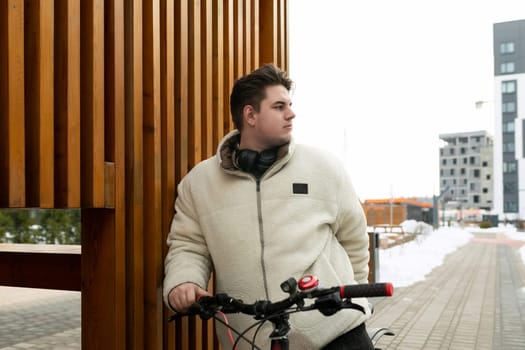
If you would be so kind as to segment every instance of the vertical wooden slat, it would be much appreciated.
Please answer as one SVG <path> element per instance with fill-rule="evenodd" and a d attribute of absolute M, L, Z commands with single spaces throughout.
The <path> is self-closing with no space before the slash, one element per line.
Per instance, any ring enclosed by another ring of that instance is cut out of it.
<path fill-rule="evenodd" d="M 287 70 L 288 66 L 288 60 L 286 47 L 288 46 L 288 36 L 286 28 L 287 24 L 288 17 L 287 0 L 279 0 L 279 11 L 277 20 L 279 24 L 278 29 L 278 36 L 277 40 L 278 44 L 278 61 L 277 63 L 282 69 Z"/>
<path fill-rule="evenodd" d="M 201 18 L 202 40 L 204 43 L 202 50 L 202 58 L 201 62 L 202 66 L 202 81 L 201 85 L 202 89 L 202 113 L 201 132 L 203 152 L 202 157 L 207 158 L 211 157 L 216 149 L 216 145 L 213 141 L 213 119 L 217 117 L 213 115 L 213 81 L 214 77 L 212 76 L 213 68 L 213 22 L 212 18 L 213 14 L 213 0 L 205 0 L 202 4 Z M 214 334 L 215 330 L 213 321 L 209 320 L 206 322 L 199 322 L 201 325 L 201 336 L 196 338 L 202 338 L 202 349 L 212 350 L 214 345 Z M 207 289 L 213 293 L 213 281 L 210 281 L 210 288 Z"/>
<path fill-rule="evenodd" d="M 144 79 L 143 83 L 144 95 L 144 132 L 144 260 L 145 273 L 144 278 L 145 314 L 145 348 L 152 349 L 162 349 L 163 339 L 162 332 L 163 326 L 162 279 L 162 227 L 161 222 L 162 218 L 161 201 L 161 131 L 160 110 L 161 106 L 160 81 L 160 0 L 155 0 L 144 1 L 143 31 L 143 43 Z"/>
<path fill-rule="evenodd" d="M 81 77 L 82 149 L 82 201 L 84 207 L 104 207 L 104 0 L 83 0 L 81 9 L 82 13 L 81 50 L 82 64 Z"/>
<path fill-rule="evenodd" d="M 212 15 L 212 0 L 206 0 L 202 2 L 201 15 L 201 29 L 203 46 L 201 52 L 201 65 L 202 69 L 201 76 L 201 86 L 202 90 L 201 95 L 202 104 L 201 115 L 201 133 L 203 158 L 208 158 L 214 153 L 216 145 L 213 142 L 213 125 L 212 121 L 214 117 L 212 107 L 212 86 L 214 77 L 212 75 L 213 68 L 212 53 L 213 36 L 212 32 L 213 28 Z"/>
<path fill-rule="evenodd" d="M 126 239 L 127 235 L 126 220 L 125 144 L 125 120 L 124 41 L 124 0 L 109 0 L 104 3 L 106 7 L 105 16 L 105 59 L 105 74 L 106 79 L 105 100 L 105 151 L 105 159 L 111 162 L 114 175 L 113 193 L 115 224 L 112 238 L 113 252 L 115 259 L 115 264 L 113 268 L 115 272 L 114 286 L 115 292 L 113 325 L 115 334 L 115 349 L 128 349 L 126 332 L 127 310 L 126 300 L 128 293 L 126 286 Z"/>
<path fill-rule="evenodd" d="M 252 0 L 251 7 L 251 22 L 252 26 L 251 37 L 251 65 L 253 69 L 259 68 L 259 52 L 260 48 L 259 44 L 260 38 L 259 39 L 260 32 L 259 28 L 261 23 L 260 19 L 259 6 L 260 8 L 259 0 Z"/>
<path fill-rule="evenodd" d="M 203 100 L 202 87 L 202 50 L 203 52 L 202 41 L 203 35 L 201 25 L 202 22 L 201 13 L 202 4 L 200 0 L 192 0 L 189 5 L 189 67 L 189 118 L 188 122 L 189 144 L 189 166 L 193 167 L 203 159 L 205 152 L 202 147 L 203 144 L 201 130 L 203 126 L 202 121 L 202 115 L 203 111 L 202 104 Z M 189 340 L 190 348 L 197 349 L 202 349 L 202 321 L 195 317 L 190 320 L 190 338 Z"/>
<path fill-rule="evenodd" d="M 61 69 L 54 69 L 55 91 L 54 95 L 55 117 L 55 167 L 54 171 L 55 179 L 55 207 L 80 207 L 80 182 L 82 175 L 80 171 L 80 5 L 78 1 L 56 0 L 54 24 L 55 30 L 55 57 L 54 66 Z"/>
<path fill-rule="evenodd" d="M 243 59 L 244 63 L 244 70 L 245 74 L 250 72 L 253 70 L 251 57 L 252 53 L 252 37 L 253 27 L 251 14 L 252 10 L 251 11 L 252 0 L 247 0 L 244 2 L 243 25 L 243 31 L 244 55 Z"/>
<path fill-rule="evenodd" d="M 233 37 L 234 45 L 234 68 L 235 80 L 241 77 L 245 74 L 244 59 L 244 15 L 243 7 L 244 0 L 236 0 L 234 3 L 234 39 Z"/>
<path fill-rule="evenodd" d="M 0 85 L 0 126 L 3 130 L 0 135 L 3 139 L 0 159 L 0 181 L 5 184 L 1 187 L 0 202 L 1 206 L 18 207 L 24 207 L 26 202 L 25 175 L 25 160 L 24 97 L 24 0 L 5 0 L 0 5 L 0 18 L 1 22 L 0 37 L 0 52 L 2 69 L 0 73 L 1 80 Z"/>
<path fill-rule="evenodd" d="M 278 9 L 278 0 L 267 0 L 263 1 L 260 1 L 260 18 L 264 19 L 260 26 L 260 43 L 261 51 L 259 54 L 261 64 L 273 63 L 277 64 L 278 56 L 278 43 L 277 39 L 278 25 L 277 17 Z"/>
<path fill-rule="evenodd" d="M 8 82 L 7 76 L 8 68 L 8 37 L 7 2 L 0 2 L 0 207 L 8 207 L 9 201 L 8 153 L 9 145 L 8 122 Z"/>
<path fill-rule="evenodd" d="M 189 166 L 193 168 L 202 158 L 201 136 L 200 132 L 201 128 L 201 48 L 201 19 L 200 12 L 201 4 L 199 0 L 190 1 L 189 12 L 189 78 L 189 118 L 188 122 L 189 142 Z"/>
<path fill-rule="evenodd" d="M 188 84 L 189 56 L 189 42 L 188 38 L 189 26 L 188 15 L 189 17 L 188 0 L 181 0 L 175 8 L 175 17 L 177 18 L 179 25 L 175 30 L 177 53 L 175 56 L 175 62 L 177 83 L 175 86 L 176 134 L 177 141 L 175 162 L 176 166 L 176 182 L 178 183 L 182 177 L 186 174 L 189 168 L 188 150 L 189 146 L 187 137 L 188 133 L 188 92 L 189 88 Z"/>
<path fill-rule="evenodd" d="M 175 114 L 174 99 L 175 95 L 174 62 L 174 49 L 175 39 L 174 34 L 175 26 L 174 19 L 175 11 L 173 2 L 168 0 L 161 0 L 161 100 L 162 160 L 162 242 L 166 241 L 167 236 L 174 211 L 175 189 Z M 175 341 L 174 323 L 163 322 L 163 345 L 165 349 L 173 349 Z M 163 319 L 167 319 L 170 311 L 164 307 L 164 315 Z M 167 245 L 163 244 L 162 256 L 164 257 L 167 252 Z"/>
<path fill-rule="evenodd" d="M 224 130 L 228 131 L 234 128 L 230 115 L 229 95 L 234 82 L 234 64 L 235 60 L 234 53 L 234 21 L 233 0 L 224 0 L 224 50 L 225 48 L 224 57 L 224 83 L 223 88 L 225 104 L 224 105 Z"/>
<path fill-rule="evenodd" d="M 212 33 L 213 37 L 213 61 L 213 77 L 212 81 L 213 85 L 213 108 L 212 113 L 214 117 L 213 120 L 213 143 L 217 145 L 223 136 L 224 134 L 224 119 L 228 119 L 228 115 L 225 115 L 224 106 L 228 104 L 225 103 L 224 86 L 224 7 L 222 2 L 214 2 L 212 19 L 213 23 Z"/>
<path fill-rule="evenodd" d="M 134 0 L 125 2 L 125 113 L 126 117 L 125 130 L 125 160 L 126 174 L 125 178 L 126 192 L 126 264 L 127 308 L 128 312 L 126 320 L 128 349 L 145 349 L 144 342 L 144 275 L 143 222 L 144 209 L 143 188 L 144 183 L 143 172 L 143 91 L 143 17 L 141 0 Z"/>
<path fill-rule="evenodd" d="M 25 97 L 26 159 L 27 163 L 26 172 L 27 206 L 34 207 L 52 208 L 54 204 L 54 191 L 53 156 L 54 152 L 53 87 L 53 74 L 54 69 L 53 60 L 53 32 L 54 10 L 53 0 L 35 1 L 25 0 L 25 7 Z"/>
<path fill-rule="evenodd" d="M 175 135 L 176 139 L 175 162 L 175 169 L 176 183 L 178 183 L 189 170 L 189 120 L 188 116 L 189 110 L 189 76 L 188 72 L 190 68 L 189 64 L 189 7 L 188 0 L 181 0 L 175 8 L 175 18 L 179 24 L 175 29 L 175 44 L 176 48 L 175 63 L 176 76 L 175 93 Z M 185 318 L 176 322 L 176 337 L 175 341 L 176 349 L 189 349 L 189 320 Z"/>

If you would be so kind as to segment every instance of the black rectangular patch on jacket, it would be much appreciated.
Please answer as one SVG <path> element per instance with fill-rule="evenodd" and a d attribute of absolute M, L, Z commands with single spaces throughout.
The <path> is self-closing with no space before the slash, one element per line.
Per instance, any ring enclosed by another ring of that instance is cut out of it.
<path fill-rule="evenodd" d="M 293 193 L 296 194 L 308 194 L 308 184 L 304 183 L 293 183 Z"/>

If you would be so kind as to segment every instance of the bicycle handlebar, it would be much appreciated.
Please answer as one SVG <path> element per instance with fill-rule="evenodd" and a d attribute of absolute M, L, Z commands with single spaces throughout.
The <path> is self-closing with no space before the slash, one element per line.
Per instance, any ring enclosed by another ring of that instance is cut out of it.
<path fill-rule="evenodd" d="M 326 315 L 337 312 L 341 308 L 355 307 L 356 305 L 351 302 L 351 298 L 372 297 L 384 296 L 387 297 L 393 295 L 394 288 L 391 283 L 381 283 L 346 285 L 327 288 L 321 288 L 316 285 L 308 284 L 309 289 L 303 290 L 297 290 L 297 281 L 292 278 L 281 284 L 281 289 L 290 294 L 287 298 L 276 302 L 272 302 L 268 300 L 261 300 L 251 304 L 244 303 L 242 300 L 234 298 L 225 293 L 217 294 L 214 296 L 204 296 L 191 306 L 188 312 L 178 313 L 170 317 L 170 321 L 184 316 L 199 315 L 202 319 L 206 320 L 214 316 L 217 312 L 228 313 L 241 313 L 254 316 L 257 320 L 284 312 L 296 304 L 297 310 L 302 311 L 317 309 Z M 304 276 L 299 283 L 299 289 L 304 288 L 304 281 L 311 282 L 311 278 L 315 279 L 315 283 L 319 283 L 314 276 Z M 305 307 L 304 302 L 305 299 L 315 299 L 314 303 Z"/>
<path fill-rule="evenodd" d="M 371 297 L 384 296 L 392 296 L 394 291 L 393 283 L 375 283 L 373 284 L 361 284 L 341 286 L 340 291 L 340 296 L 343 298 Z"/>

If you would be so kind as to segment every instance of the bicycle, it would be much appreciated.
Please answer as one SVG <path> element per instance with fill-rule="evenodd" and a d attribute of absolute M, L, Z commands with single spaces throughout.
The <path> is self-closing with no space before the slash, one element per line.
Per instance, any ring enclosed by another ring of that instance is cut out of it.
<path fill-rule="evenodd" d="M 252 304 L 247 304 L 224 293 L 220 293 L 210 297 L 204 296 L 191 306 L 187 312 L 174 314 L 169 319 L 169 322 L 182 317 L 198 315 L 201 319 L 206 320 L 213 318 L 238 335 L 235 341 L 230 333 L 230 339 L 232 343 L 232 349 L 235 349 L 241 339 L 252 345 L 252 349 L 261 349 L 255 345 L 256 334 L 264 322 L 269 321 L 273 324 L 273 330 L 270 336 L 270 350 L 289 350 L 288 334 L 290 330 L 289 315 L 293 313 L 313 310 L 317 310 L 327 317 L 343 309 L 349 308 L 359 310 L 364 313 L 363 307 L 352 302 L 352 298 L 392 296 L 394 289 L 392 283 L 381 283 L 346 285 L 325 288 L 319 287 L 319 280 L 313 275 L 303 276 L 298 282 L 295 278 L 290 278 L 279 285 L 288 297 L 274 303 L 268 300 L 259 300 Z M 241 332 L 232 328 L 228 323 L 217 316 L 218 313 L 224 314 L 233 313 L 241 313 L 253 316 L 255 323 Z M 395 335 L 387 328 L 376 328 L 367 330 L 374 346 L 383 335 Z M 245 334 L 256 326 L 257 328 L 252 339 L 248 339 Z M 307 299 L 314 300 L 309 305 L 304 304 Z"/>

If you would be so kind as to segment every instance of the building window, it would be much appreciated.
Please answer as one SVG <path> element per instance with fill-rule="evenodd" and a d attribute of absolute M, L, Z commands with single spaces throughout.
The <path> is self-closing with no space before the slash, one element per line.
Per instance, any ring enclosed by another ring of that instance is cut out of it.
<path fill-rule="evenodd" d="M 473 202 L 475 203 L 479 203 L 479 196 L 478 195 L 474 195 L 473 198 Z"/>
<path fill-rule="evenodd" d="M 487 192 L 488 194 L 488 188 L 484 188 L 483 187 L 482 192 L 486 194 Z"/>
<path fill-rule="evenodd" d="M 467 164 L 468 162 L 468 158 L 463 158 L 463 164 Z"/>
<path fill-rule="evenodd" d="M 488 162 L 487 161 L 483 161 L 482 164 L 483 167 L 487 167 L 488 166 Z"/>
<path fill-rule="evenodd" d="M 506 142 L 502 144 L 503 148 L 503 152 L 514 152 L 515 150 L 515 146 L 514 142 Z"/>
<path fill-rule="evenodd" d="M 476 184 L 472 183 L 470 185 L 470 190 L 473 191 L 475 190 L 475 185 Z"/>
<path fill-rule="evenodd" d="M 489 180 L 491 179 L 491 175 L 489 173 L 487 176 L 486 174 L 486 179 Z"/>
<path fill-rule="evenodd" d="M 512 202 L 508 201 L 504 203 L 504 211 L 507 212 L 513 213 L 518 212 L 517 202 Z"/>
<path fill-rule="evenodd" d="M 464 147 L 461 147 L 460 152 L 461 154 L 465 154 L 466 150 Z"/>
<path fill-rule="evenodd" d="M 452 147 L 450 150 L 450 155 L 454 155 L 455 151 L 454 147 L 453 149 Z"/>
<path fill-rule="evenodd" d="M 465 168 L 461 168 L 460 173 L 461 175 L 465 175 Z"/>
<path fill-rule="evenodd" d="M 500 64 L 500 73 L 504 74 L 513 73 L 515 72 L 515 66 L 514 62 L 505 62 Z"/>
<path fill-rule="evenodd" d="M 516 110 L 516 106 L 515 102 L 504 102 L 506 103 L 502 103 L 502 112 L 505 113 L 515 112 Z"/>
<path fill-rule="evenodd" d="M 468 180 L 466 179 L 465 180 L 464 178 L 463 183 L 465 186 L 468 182 Z"/>
<path fill-rule="evenodd" d="M 504 122 L 502 125 L 502 132 L 507 133 L 511 133 L 515 131 L 515 126 L 514 121 L 507 121 L 509 122 Z"/>
<path fill-rule="evenodd" d="M 475 157 L 471 156 L 470 159 L 470 163 L 471 165 L 475 164 Z"/>
<path fill-rule="evenodd" d="M 501 86 L 502 90 L 502 93 L 506 94 L 515 93 L 516 89 L 516 81 L 503 81 Z"/>
<path fill-rule="evenodd" d="M 456 165 L 457 164 L 457 160 L 458 159 L 454 158 L 452 160 L 453 165 Z"/>
<path fill-rule="evenodd" d="M 513 162 L 504 162 L 503 165 L 503 172 L 506 173 L 512 173 L 516 172 L 517 168 L 517 165 L 515 161 L 511 161 Z"/>
<path fill-rule="evenodd" d="M 454 169 L 450 169 L 450 175 L 452 175 L 453 177 L 454 173 Z"/>
<path fill-rule="evenodd" d="M 516 184 L 511 182 L 505 182 L 503 188 L 504 186 L 504 193 L 514 193 L 516 189 Z"/>
<path fill-rule="evenodd" d="M 502 42 L 500 45 L 500 52 L 501 54 L 505 54 L 514 53 L 515 49 L 514 46 L 514 42 Z"/>
<path fill-rule="evenodd" d="M 474 170 L 473 174 L 475 178 L 479 178 L 480 176 L 480 170 L 478 169 L 474 169 Z"/>
<path fill-rule="evenodd" d="M 445 159 L 442 160 L 442 165 L 446 165 L 447 164 L 447 160 Z"/>

